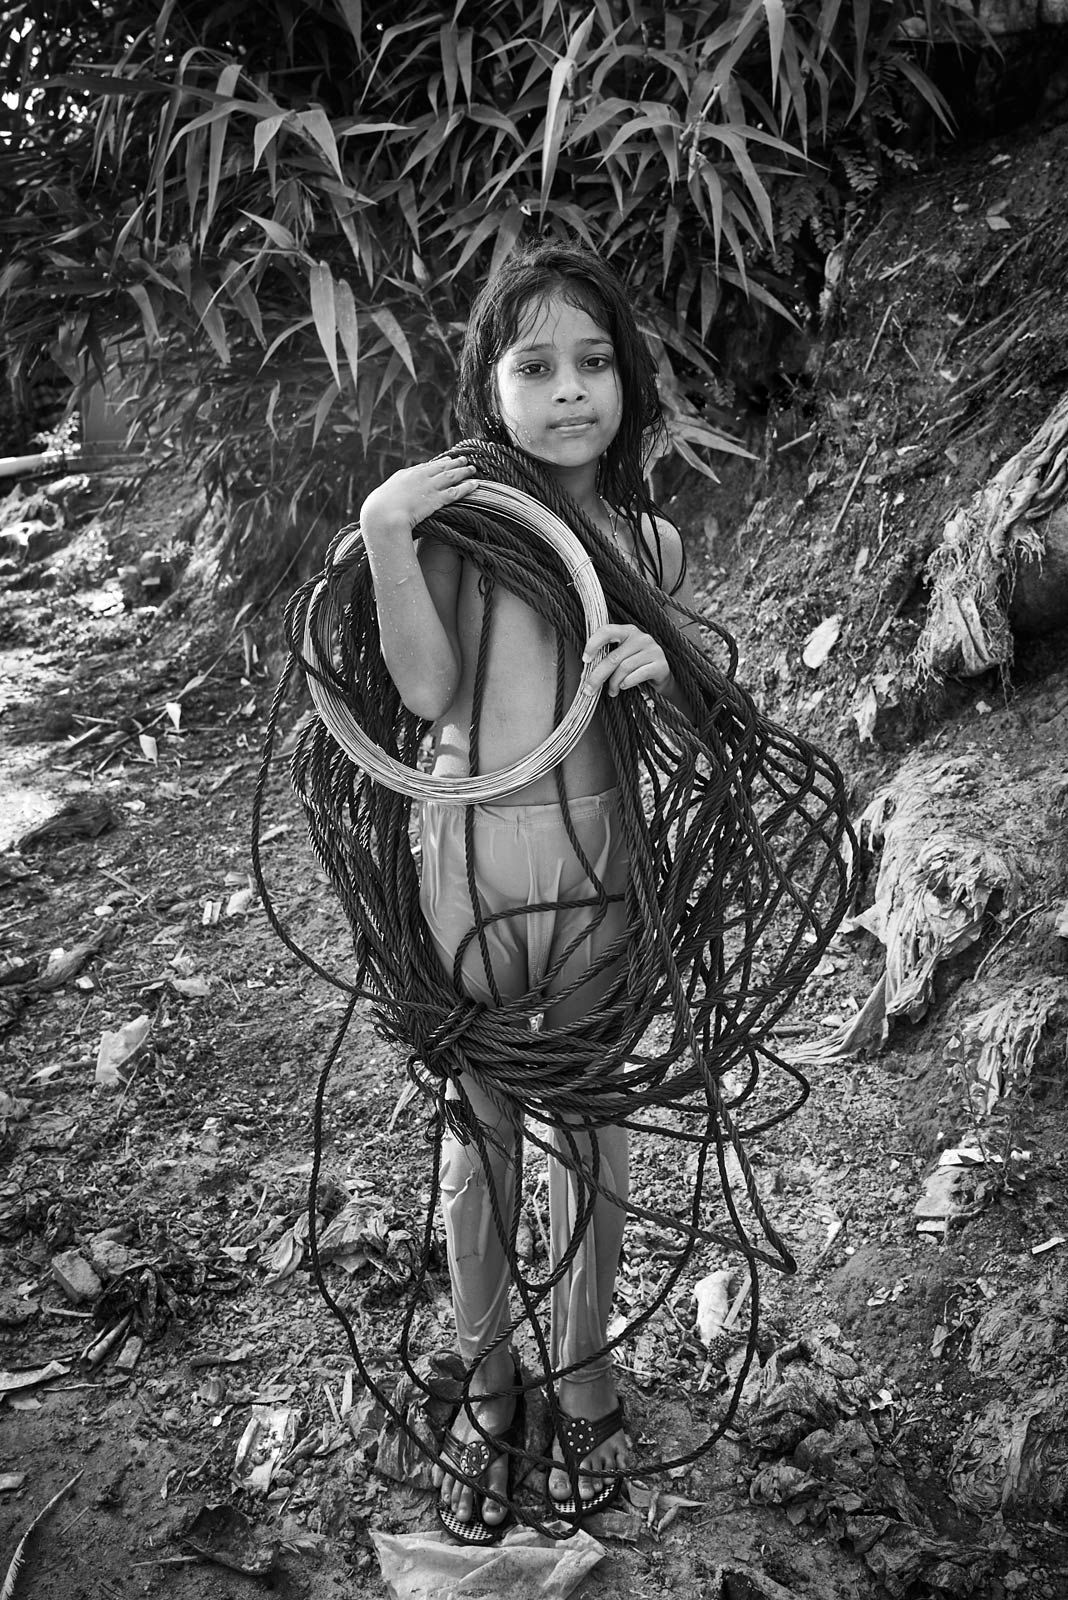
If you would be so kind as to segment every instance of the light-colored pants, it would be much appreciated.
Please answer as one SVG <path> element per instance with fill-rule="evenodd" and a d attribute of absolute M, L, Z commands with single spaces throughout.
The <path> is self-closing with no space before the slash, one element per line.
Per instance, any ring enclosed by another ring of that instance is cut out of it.
<path fill-rule="evenodd" d="M 576 855 L 559 804 L 475 806 L 472 819 L 474 880 L 482 917 L 493 919 L 464 948 L 458 976 L 465 992 L 491 1005 L 533 993 L 543 1001 L 545 1027 L 566 1026 L 594 1010 L 615 976 L 616 963 L 600 972 L 601 955 L 626 926 L 622 897 L 611 902 L 598 919 L 598 882 L 606 895 L 623 897 L 629 864 L 619 824 L 617 790 L 569 801 L 572 828 L 593 876 Z M 475 1146 L 446 1133 L 442 1155 L 441 1188 L 459 1351 L 470 1365 L 494 1342 L 508 1320 L 510 1275 L 505 1245 L 494 1219 L 489 1186 L 493 1184 L 506 1230 L 514 1201 L 514 1151 L 519 1123 L 513 1106 L 500 1103 L 470 1080 L 463 1087 L 488 1140 L 485 1166 Z M 570 1382 L 596 1378 L 610 1363 L 602 1355 L 623 1234 L 623 1209 L 599 1194 L 575 1257 L 552 1291 L 550 1348 L 554 1372 L 574 1363 L 585 1364 Z M 428 801 L 423 806 L 421 906 L 438 953 L 449 973 L 475 922 L 469 885 L 463 808 Z M 568 1249 L 587 1188 L 562 1161 L 549 1158 L 550 1262 L 553 1269 Z M 598 1184 L 625 1201 L 628 1191 L 628 1149 L 625 1129 L 604 1128 L 574 1135 L 579 1160 L 591 1167 L 599 1161 Z M 567 1154 L 567 1139 L 556 1132 L 551 1141 Z M 588 971 L 591 977 L 570 994 L 566 990 Z"/>

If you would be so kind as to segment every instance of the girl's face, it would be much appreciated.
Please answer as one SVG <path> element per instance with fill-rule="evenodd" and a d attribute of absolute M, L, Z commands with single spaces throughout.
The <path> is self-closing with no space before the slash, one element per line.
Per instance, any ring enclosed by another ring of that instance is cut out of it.
<path fill-rule="evenodd" d="M 521 316 L 515 340 L 503 353 L 495 366 L 495 388 L 499 414 L 514 443 L 570 480 L 596 465 L 618 430 L 622 414 L 621 390 L 612 342 L 605 330 L 585 311 L 556 292 L 532 302 Z"/>

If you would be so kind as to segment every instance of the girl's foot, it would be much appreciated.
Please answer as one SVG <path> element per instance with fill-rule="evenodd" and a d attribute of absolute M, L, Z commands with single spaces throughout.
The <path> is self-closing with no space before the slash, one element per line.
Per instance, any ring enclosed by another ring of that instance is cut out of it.
<path fill-rule="evenodd" d="M 565 1437 L 554 1437 L 553 1455 L 556 1460 L 582 1470 L 578 1481 L 578 1502 L 574 1500 L 573 1480 L 563 1465 L 550 1473 L 548 1487 L 550 1500 L 567 1516 L 606 1506 L 619 1490 L 619 1479 L 598 1477 L 598 1473 L 612 1474 L 625 1470 L 627 1463 L 627 1446 L 624 1434 L 622 1412 L 618 1405 L 614 1373 L 607 1369 L 604 1374 L 591 1381 L 576 1383 L 564 1378 L 557 1385 L 557 1399 L 565 1418 L 578 1420 L 579 1426 L 564 1423 Z"/>
<path fill-rule="evenodd" d="M 488 1495 L 482 1495 L 449 1470 L 450 1464 L 478 1479 L 493 1493 L 508 1497 L 510 1458 L 506 1450 L 496 1451 L 479 1430 L 495 1439 L 507 1440 L 513 1429 L 518 1401 L 516 1394 L 500 1393 L 516 1385 L 518 1375 L 510 1349 L 498 1349 L 482 1362 L 473 1377 L 469 1401 L 461 1405 L 450 1427 L 441 1463 L 434 1468 L 434 1480 L 439 1489 L 438 1511 L 448 1531 L 464 1538 L 462 1529 L 469 1527 L 476 1543 L 486 1540 L 484 1532 L 479 1539 L 481 1523 L 493 1536 L 510 1516 L 509 1508 Z M 469 1412 L 478 1420 L 477 1429 Z"/>

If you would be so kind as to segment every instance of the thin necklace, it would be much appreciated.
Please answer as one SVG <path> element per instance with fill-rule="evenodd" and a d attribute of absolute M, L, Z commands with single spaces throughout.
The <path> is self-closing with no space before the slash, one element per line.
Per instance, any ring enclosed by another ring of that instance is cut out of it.
<path fill-rule="evenodd" d="M 612 538 L 618 548 L 622 551 L 622 546 L 619 537 L 617 516 L 615 512 L 598 492 L 598 499 L 609 522 Z"/>

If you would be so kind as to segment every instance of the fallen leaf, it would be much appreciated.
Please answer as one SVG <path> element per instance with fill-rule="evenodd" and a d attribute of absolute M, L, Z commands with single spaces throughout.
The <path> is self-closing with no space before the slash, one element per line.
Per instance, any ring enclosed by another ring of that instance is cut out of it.
<path fill-rule="evenodd" d="M 54 1378 L 68 1375 L 71 1369 L 69 1365 L 53 1360 L 44 1367 L 11 1371 L 0 1371 L 0 1394 L 5 1396 L 27 1391 L 50 1381 Z"/>

